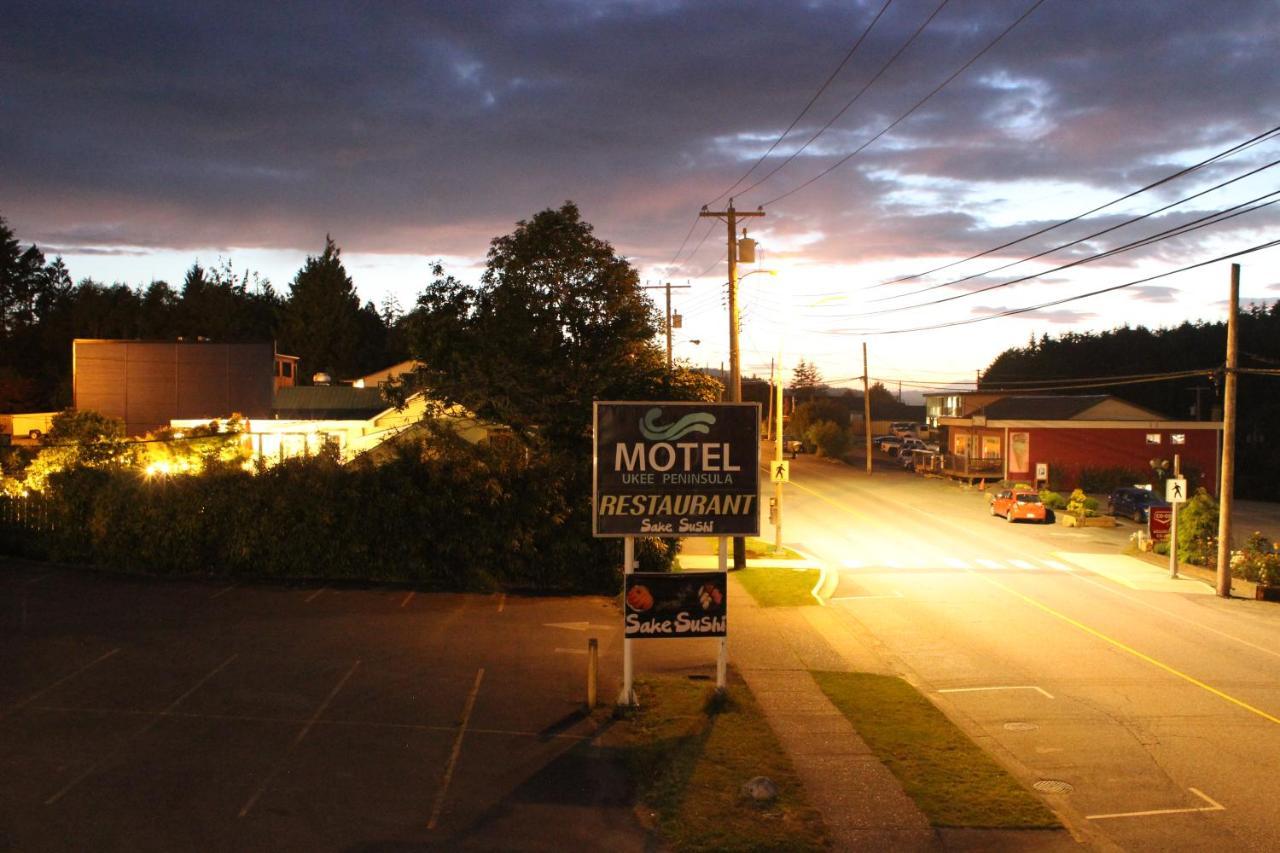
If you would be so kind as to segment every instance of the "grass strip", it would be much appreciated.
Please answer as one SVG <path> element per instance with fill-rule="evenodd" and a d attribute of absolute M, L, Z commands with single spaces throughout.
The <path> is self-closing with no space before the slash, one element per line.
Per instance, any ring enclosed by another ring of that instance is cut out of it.
<path fill-rule="evenodd" d="M 745 554 L 748 559 L 794 559 L 798 560 L 805 559 L 802 555 L 790 548 L 784 546 L 779 550 L 775 550 L 773 542 L 754 537 L 747 537 L 745 543 Z"/>
<path fill-rule="evenodd" d="M 640 818 L 656 828 L 666 846 L 678 851 L 801 851 L 826 849 L 826 835 L 819 814 L 807 804 L 800 781 L 749 690 L 732 671 L 728 691 L 720 697 L 707 682 L 675 677 L 654 677 L 637 682 L 638 708 L 624 713 L 600 739 L 603 746 L 622 751 L 636 785 Z M 741 792 L 744 783 L 761 774 L 776 783 L 780 796 L 772 802 L 758 803 Z"/>
<path fill-rule="evenodd" d="M 761 607 L 778 607 L 813 606 L 819 603 L 810 592 L 819 581 L 820 572 L 816 569 L 795 570 L 783 568 L 746 568 L 734 574 Z"/>
<path fill-rule="evenodd" d="M 1046 806 L 980 748 L 911 685 L 901 678 L 863 673 L 813 672 L 814 678 L 832 702 L 842 712 L 879 758 L 893 773 L 935 827 L 1055 829 L 1061 825 Z"/>

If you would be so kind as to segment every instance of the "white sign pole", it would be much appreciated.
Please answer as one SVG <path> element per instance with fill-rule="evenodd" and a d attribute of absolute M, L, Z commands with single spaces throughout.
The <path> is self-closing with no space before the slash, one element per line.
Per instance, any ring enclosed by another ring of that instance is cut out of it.
<path fill-rule="evenodd" d="M 727 637 L 720 637 L 717 661 L 717 672 L 716 679 L 717 689 L 723 691 L 727 684 Z M 728 569 L 728 539 L 724 537 L 718 537 L 718 563 L 720 572 L 725 573 Z"/>
<path fill-rule="evenodd" d="M 618 705 L 631 706 L 636 705 L 633 683 L 632 639 L 623 637 L 623 682 L 622 691 L 618 700 Z M 623 541 L 624 549 L 624 575 L 631 575 L 634 570 L 634 537 L 626 536 Z"/>

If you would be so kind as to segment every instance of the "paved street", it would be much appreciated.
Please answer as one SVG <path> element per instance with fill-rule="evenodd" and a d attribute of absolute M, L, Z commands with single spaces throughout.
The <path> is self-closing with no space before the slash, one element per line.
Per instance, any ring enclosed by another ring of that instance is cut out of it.
<path fill-rule="evenodd" d="M 607 703 L 616 694 L 620 631 L 616 608 L 605 599 L 421 594 L 402 589 L 254 586 L 135 579 L 6 560 L 0 579 L 0 850 L 194 850 L 561 849 L 577 847 L 642 848 L 645 836 L 632 819 L 625 779 L 587 742 L 596 725 L 583 717 L 587 637 L 599 637 L 606 677 L 600 693 Z"/>
<path fill-rule="evenodd" d="M 1134 525 L 1107 531 L 1009 523 L 987 515 L 985 496 L 941 481 L 879 470 L 869 480 L 861 470 L 803 456 L 792 464 L 792 484 L 785 488 L 785 539 L 804 548 L 840 576 L 830 604 L 851 644 L 873 645 L 892 668 L 909 678 L 1025 781 L 1038 786 L 1080 837 L 1096 844 L 1134 850 L 1275 849 L 1280 846 L 1270 791 L 1280 762 L 1280 609 L 1270 604 L 1216 598 L 1207 584 L 1194 580 L 1170 580 L 1163 571 L 1118 553 Z"/>

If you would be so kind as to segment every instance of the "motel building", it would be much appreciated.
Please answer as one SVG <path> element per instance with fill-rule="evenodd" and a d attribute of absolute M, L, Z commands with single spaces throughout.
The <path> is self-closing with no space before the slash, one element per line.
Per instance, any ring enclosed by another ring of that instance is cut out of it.
<path fill-rule="evenodd" d="M 1123 468 L 1144 474 L 1152 471 L 1152 463 L 1179 458 L 1190 489 L 1202 487 L 1217 495 L 1222 423 L 1218 422 L 1172 420 L 1111 395 L 1061 395 L 1021 396 L 980 393 L 926 395 L 926 417 L 931 428 L 940 431 L 941 453 L 934 462 L 935 471 L 961 479 L 1011 480 L 1034 484 L 1038 464 L 1048 465 L 1050 481 L 1070 487 L 1079 485 L 1081 472 L 1087 469 Z"/>

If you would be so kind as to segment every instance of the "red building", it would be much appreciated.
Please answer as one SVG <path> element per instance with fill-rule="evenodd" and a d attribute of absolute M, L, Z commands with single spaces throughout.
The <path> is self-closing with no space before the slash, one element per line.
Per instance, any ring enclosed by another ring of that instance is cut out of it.
<path fill-rule="evenodd" d="M 1006 396 L 988 393 L 931 396 L 925 399 L 929 423 L 942 431 L 943 469 L 958 476 L 1036 482 L 1038 474 L 1069 487 L 1079 485 L 1083 471 L 1122 467 L 1143 475 L 1152 471 L 1152 463 L 1172 462 L 1176 454 L 1191 488 L 1202 487 L 1217 494 L 1221 427 L 1219 422 L 1169 420 L 1149 410 L 1108 395 L 1070 396 Z"/>

